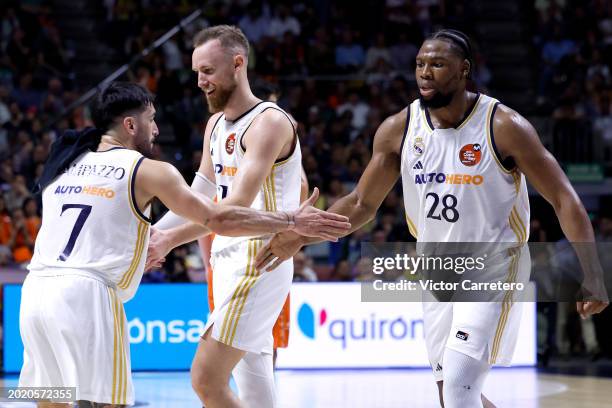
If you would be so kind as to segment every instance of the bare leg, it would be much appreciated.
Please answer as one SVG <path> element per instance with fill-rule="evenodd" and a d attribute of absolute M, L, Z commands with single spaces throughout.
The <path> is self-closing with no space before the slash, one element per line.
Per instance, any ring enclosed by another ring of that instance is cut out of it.
<path fill-rule="evenodd" d="M 481 398 L 483 403 L 483 408 L 496 408 L 496 406 L 483 395 L 485 394 L 481 394 Z"/>
<path fill-rule="evenodd" d="M 210 336 L 212 327 L 210 328 L 200 342 L 191 366 L 191 373 L 192 387 L 204 405 L 208 408 L 242 408 L 243 406 L 240 401 L 232 391 L 229 386 L 230 375 L 235 366 L 245 355 L 244 351 L 228 346 L 215 340 Z"/>
<path fill-rule="evenodd" d="M 443 381 L 437 381 L 436 383 L 438 387 L 439 395 L 439 400 L 441 408 L 444 408 L 443 393 Z"/>

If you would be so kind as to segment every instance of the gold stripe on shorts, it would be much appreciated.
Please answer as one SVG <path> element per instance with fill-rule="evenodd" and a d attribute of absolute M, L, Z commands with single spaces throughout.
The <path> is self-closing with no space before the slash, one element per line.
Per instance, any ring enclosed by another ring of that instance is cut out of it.
<path fill-rule="evenodd" d="M 109 293 L 109 297 L 111 302 L 111 306 L 113 314 L 113 360 L 112 389 L 111 404 L 117 404 L 116 392 L 117 384 L 117 367 L 118 363 L 117 359 L 118 337 L 118 333 L 117 316 L 115 310 L 116 306 L 114 294 L 113 289 L 107 288 Z"/>
<path fill-rule="evenodd" d="M 254 267 L 254 261 L 257 250 L 263 244 L 261 239 L 251 239 L 247 241 L 248 248 L 247 259 L 247 264 L 245 273 L 233 294 L 221 328 L 221 332 L 219 341 L 227 345 L 232 345 L 237 325 L 240 318 L 250 290 L 257 278 L 256 270 Z"/>
<path fill-rule="evenodd" d="M 228 322 L 231 321 L 230 316 L 237 298 L 239 297 L 242 292 L 243 285 L 246 280 L 248 275 L 246 273 L 242 277 L 234 292 L 230 301 L 229 306 L 225 314 L 224 320 L 222 324 L 221 329 L 219 340 L 220 342 L 225 343 L 225 339 L 228 328 Z M 247 260 L 250 260 L 251 256 L 251 239 L 247 243 Z M 248 262 L 247 264 L 247 273 L 248 271 Z"/>
<path fill-rule="evenodd" d="M 127 357 L 127 353 L 125 347 L 125 342 L 123 341 L 125 337 L 124 328 L 125 316 L 123 307 L 121 301 L 117 299 L 119 318 L 119 325 L 120 329 L 119 332 L 120 336 L 119 336 L 122 354 L 121 375 L 123 379 L 122 384 L 122 393 L 120 393 L 119 404 L 126 405 L 127 403 L 127 393 L 128 375 L 131 375 L 128 371 Z"/>
<path fill-rule="evenodd" d="M 253 255 L 248 264 L 247 265 L 247 271 L 250 267 L 249 276 L 244 294 L 241 299 L 242 301 L 239 306 L 238 310 L 237 317 L 234 322 L 229 341 L 230 347 L 233 343 L 237 328 L 238 322 L 240 318 L 249 293 L 251 289 L 256 282 L 258 278 L 258 273 L 254 265 L 254 259 L 256 256 L 257 252 L 263 244 L 261 240 L 255 240 L 253 246 Z"/>
<path fill-rule="evenodd" d="M 143 222 L 139 222 L 137 235 L 137 239 L 131 263 L 127 271 L 123 275 L 117 286 L 122 289 L 126 289 L 130 284 L 135 272 L 140 264 L 141 259 L 144 251 L 144 246 L 146 239 L 146 234 L 148 234 L 148 228 L 149 224 Z"/>
<path fill-rule="evenodd" d="M 507 321 L 512 305 L 512 291 L 506 291 L 502 304 L 502 311 L 497 326 L 490 358 L 490 363 L 493 364 L 496 362 L 503 335 Z M 513 282 L 516 278 L 518 267 L 518 261 L 520 257 L 520 249 L 514 248 L 510 250 L 512 259 L 509 268 L 509 274 L 506 283 Z"/>

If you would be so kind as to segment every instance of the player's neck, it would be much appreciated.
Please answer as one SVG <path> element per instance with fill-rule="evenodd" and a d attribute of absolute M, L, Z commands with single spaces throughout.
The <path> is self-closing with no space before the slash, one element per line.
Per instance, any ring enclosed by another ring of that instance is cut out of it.
<path fill-rule="evenodd" d="M 121 140 L 121 138 L 116 135 L 107 133 L 102 136 L 100 142 L 98 146 L 97 151 L 104 151 L 119 147 L 129 149 L 133 149 L 133 147 L 129 145 L 126 141 Z"/>
<path fill-rule="evenodd" d="M 230 98 L 227 104 L 223 110 L 226 120 L 232 121 L 239 117 L 252 108 L 258 103 L 262 101 L 254 95 L 249 86 L 243 87 L 238 86 Z"/>
<path fill-rule="evenodd" d="M 435 128 L 445 129 L 454 127 L 463 120 L 468 110 L 472 107 L 477 95 L 466 90 L 462 92 L 457 92 L 448 106 L 436 109 L 428 109 L 432 121 Z"/>

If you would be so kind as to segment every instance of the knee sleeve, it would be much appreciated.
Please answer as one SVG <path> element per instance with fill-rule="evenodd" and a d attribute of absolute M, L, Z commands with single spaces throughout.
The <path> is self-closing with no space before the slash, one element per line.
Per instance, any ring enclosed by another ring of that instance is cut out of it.
<path fill-rule="evenodd" d="M 238 388 L 239 396 L 240 400 L 249 408 L 272 408 L 276 407 L 276 399 L 273 368 L 273 359 L 271 354 L 257 353 L 247 352 L 241 361 L 237 364 L 232 373 L 235 382 Z"/>
<path fill-rule="evenodd" d="M 485 360 L 478 360 L 452 349 L 446 348 L 444 353 L 443 384 L 443 396 L 445 408 L 483 408 L 481 397 L 483 386 L 490 367 L 489 363 Z"/>

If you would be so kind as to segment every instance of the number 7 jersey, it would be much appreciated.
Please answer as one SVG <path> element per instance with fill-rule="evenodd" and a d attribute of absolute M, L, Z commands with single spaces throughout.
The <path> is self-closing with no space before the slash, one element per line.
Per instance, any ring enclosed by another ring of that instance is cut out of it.
<path fill-rule="evenodd" d="M 136 151 L 120 148 L 115 148 L 104 152 L 87 152 L 79 157 L 44 189 L 42 194 L 43 204 L 42 225 L 36 240 L 33 258 L 28 268 L 32 274 L 42 275 L 73 274 L 87 276 L 99 280 L 116 289 L 121 300 L 125 302 L 135 294 L 143 273 L 149 236 L 149 208 L 143 213 L 138 209 L 134 197 L 134 179 L 143 156 Z"/>
<path fill-rule="evenodd" d="M 411 233 L 419 242 L 526 242 L 529 234 L 529 203 L 525 177 L 515 167 L 503 162 L 495 147 L 492 119 L 499 104 L 497 100 L 478 93 L 475 102 L 462 121 L 456 128 L 434 129 L 427 110 L 416 99 L 408 108 L 408 117 L 401 150 L 401 172 L 407 224 Z"/>

